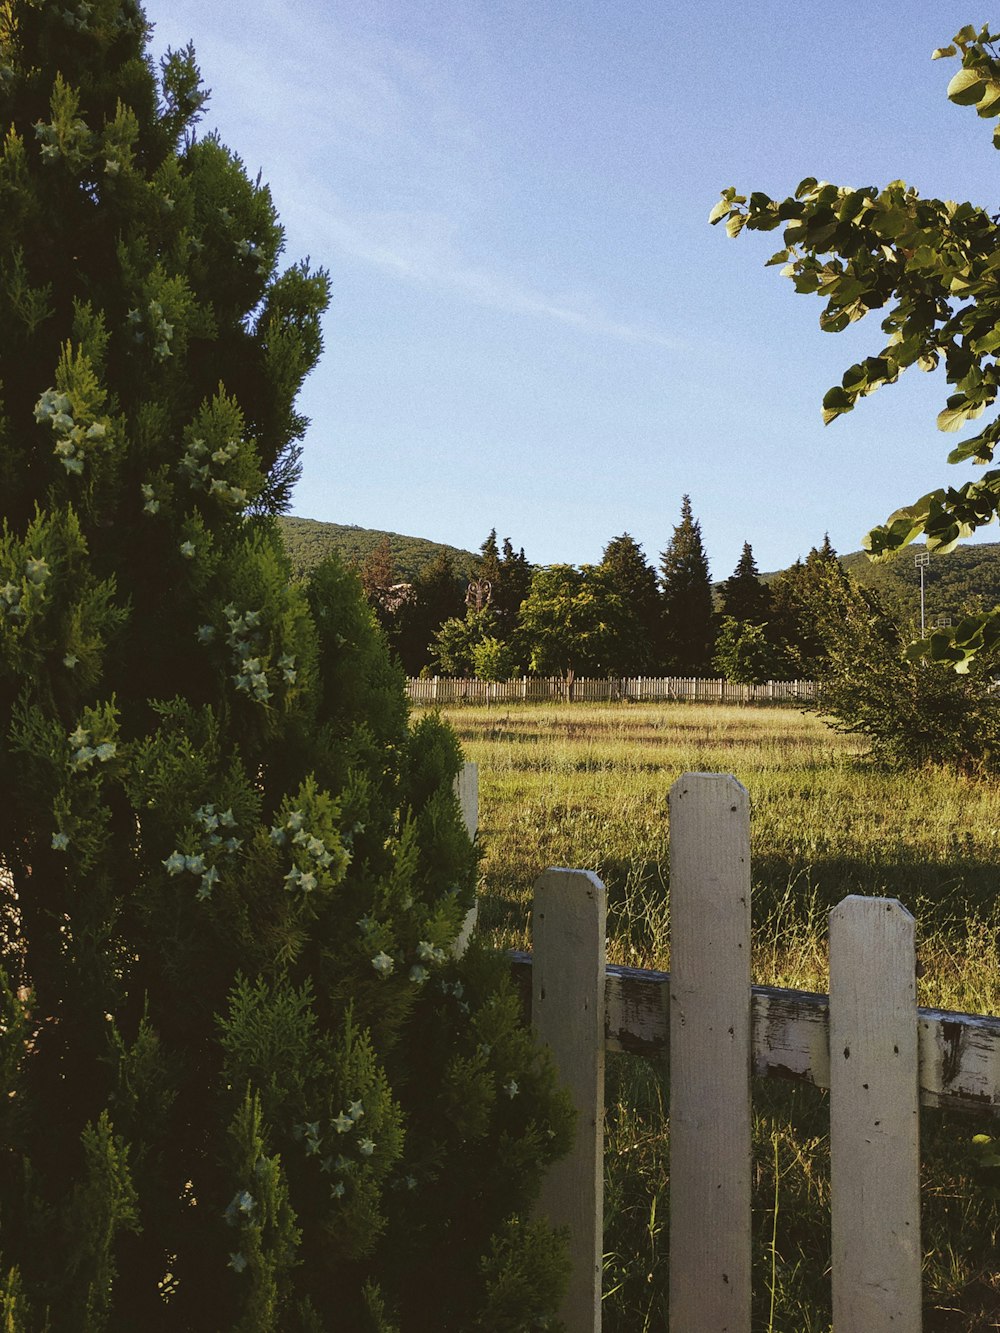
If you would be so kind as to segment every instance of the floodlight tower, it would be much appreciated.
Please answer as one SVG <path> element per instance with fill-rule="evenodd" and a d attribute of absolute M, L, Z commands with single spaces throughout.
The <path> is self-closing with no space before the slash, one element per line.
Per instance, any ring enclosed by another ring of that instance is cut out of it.
<path fill-rule="evenodd" d="M 919 569 L 920 579 L 920 608 L 921 638 L 925 637 L 925 571 L 929 564 L 930 554 L 926 549 L 914 554 L 914 565 Z"/>

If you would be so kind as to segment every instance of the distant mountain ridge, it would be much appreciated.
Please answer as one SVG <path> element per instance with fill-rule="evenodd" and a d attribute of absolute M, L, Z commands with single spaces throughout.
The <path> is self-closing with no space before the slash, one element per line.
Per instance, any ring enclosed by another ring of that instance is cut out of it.
<path fill-rule="evenodd" d="M 336 552 L 346 564 L 362 563 L 384 540 L 388 539 L 398 581 L 409 582 L 443 553 L 450 556 L 459 574 L 474 570 L 480 558 L 477 553 L 421 538 L 384 531 L 291 516 L 282 516 L 277 520 L 296 574 L 305 574 L 322 562 L 332 552 Z"/>
<path fill-rule="evenodd" d="M 388 538 L 399 582 L 410 581 L 443 552 L 450 556 L 458 574 L 473 573 L 480 559 L 479 553 L 418 537 L 285 515 L 278 520 L 295 572 L 306 573 L 335 550 L 346 563 L 360 562 Z M 925 612 L 928 626 L 940 615 L 950 615 L 956 620 L 963 610 L 980 603 L 987 610 L 1000 603 L 1000 542 L 960 546 L 948 555 L 932 555 L 925 571 Z M 871 563 L 860 550 L 839 557 L 856 581 L 876 589 L 903 618 L 919 623 L 920 577 L 913 556 L 924 548 L 912 545 L 885 563 Z M 761 574 L 762 581 L 770 582 L 780 571 Z"/>

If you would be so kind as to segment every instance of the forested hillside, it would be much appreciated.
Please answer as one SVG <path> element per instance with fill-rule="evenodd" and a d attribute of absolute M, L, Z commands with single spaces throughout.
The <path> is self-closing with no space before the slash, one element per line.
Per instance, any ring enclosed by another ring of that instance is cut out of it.
<path fill-rule="evenodd" d="M 925 602 L 927 622 L 931 623 L 940 615 L 950 615 L 956 622 L 964 611 L 972 608 L 987 610 L 1000 603 L 1000 543 L 982 543 L 958 547 L 948 555 L 932 554 L 925 570 Z M 919 572 L 914 563 L 914 553 L 923 551 L 923 546 L 914 546 L 904 550 L 886 563 L 871 563 L 861 551 L 842 557 L 842 562 L 852 576 L 865 585 L 876 588 L 886 600 L 914 621 L 919 621 Z"/>
<path fill-rule="evenodd" d="M 949 615 L 956 621 L 964 611 L 973 608 L 989 609 L 1000 602 L 1000 543 L 982 543 L 960 546 L 947 555 L 932 554 L 925 571 L 925 615 L 929 625 L 939 616 Z M 885 603 L 902 622 L 919 623 L 920 607 L 920 575 L 914 561 L 914 555 L 924 550 L 922 545 L 912 545 L 887 561 L 873 563 L 860 551 L 840 556 L 841 563 L 856 582 L 877 590 Z M 779 571 L 761 574 L 762 582 L 769 583 L 778 576 Z"/>
<path fill-rule="evenodd" d="M 278 520 L 290 559 L 297 573 L 302 574 L 314 568 L 332 551 L 336 551 L 346 563 L 363 564 L 387 538 L 394 565 L 395 578 L 401 582 L 411 581 L 443 554 L 448 554 L 459 572 L 471 571 L 478 563 L 479 557 L 472 552 L 421 538 L 359 527 L 288 516 L 283 516 Z"/>
<path fill-rule="evenodd" d="M 477 553 L 421 538 L 342 524 L 285 516 L 278 520 L 295 571 L 303 573 L 315 567 L 333 549 L 347 562 L 363 563 L 387 538 L 398 581 L 409 581 L 426 570 L 441 553 L 449 555 L 458 574 L 476 570 L 482 557 Z M 927 620 L 946 614 L 956 617 L 979 598 L 986 609 L 1000 603 L 1000 543 L 983 543 L 959 547 L 948 555 L 933 555 L 925 573 L 925 599 Z M 913 546 L 886 563 L 871 563 L 861 551 L 840 556 L 841 563 L 858 582 L 876 589 L 898 614 L 905 618 L 919 619 L 919 574 L 912 557 L 921 547 Z M 763 582 L 769 583 L 780 571 L 760 575 Z"/>

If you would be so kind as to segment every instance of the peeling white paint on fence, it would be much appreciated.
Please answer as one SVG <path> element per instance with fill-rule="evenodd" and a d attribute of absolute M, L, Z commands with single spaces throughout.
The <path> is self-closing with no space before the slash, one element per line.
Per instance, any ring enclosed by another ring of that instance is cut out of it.
<path fill-rule="evenodd" d="M 569 1227 L 573 1280 L 559 1315 L 568 1330 L 599 1333 L 601 1318 L 601 1286 L 603 1243 L 603 1145 L 605 1048 L 604 1015 L 606 897 L 603 883 L 590 872 L 549 868 L 535 883 L 533 938 L 537 960 L 532 977 L 532 1020 L 539 1038 L 551 1051 L 562 1082 L 568 1088 L 577 1114 L 576 1139 L 570 1154 L 551 1168 L 543 1184 L 538 1208 L 554 1225 Z"/>
<path fill-rule="evenodd" d="M 669 1280 L 670 1326 L 688 1333 L 749 1333 L 751 1301 L 750 915 L 750 859 L 747 791 L 731 776 L 699 773 L 683 775 L 670 791 L 670 895 L 671 931 L 670 1026 L 670 1225 Z"/>
<path fill-rule="evenodd" d="M 549 871 L 539 883 L 557 888 L 560 904 L 535 913 L 534 954 L 511 954 L 511 967 L 528 1012 L 535 1015 L 584 1109 L 576 1154 L 552 1173 L 544 1189 L 549 1215 L 571 1221 L 576 1249 L 566 1324 L 571 1333 L 600 1333 L 600 1308 L 595 1273 L 601 1255 L 600 1130 L 603 1113 L 603 1051 L 618 1051 L 666 1061 L 671 1047 L 671 1321 L 678 1333 L 750 1333 L 746 1278 L 749 1261 L 749 1103 L 751 1076 L 780 1077 L 831 1089 L 833 1156 L 835 1333 L 920 1333 L 918 1103 L 983 1113 L 1000 1113 L 1000 1018 L 916 1008 L 912 918 L 896 900 L 849 898 L 831 914 L 832 996 L 749 985 L 749 819 L 745 792 L 733 779 L 718 775 L 684 775 L 672 793 L 671 903 L 673 974 L 604 965 L 604 910 L 599 881 L 583 872 Z M 732 1286 L 734 1299 L 717 1300 L 719 1286 Z M 581 1213 L 581 1200 L 593 1198 L 593 1211 Z M 567 1021 L 555 1017 L 567 1005 Z"/>
<path fill-rule="evenodd" d="M 919 1330 L 921 1321 L 921 1275 L 919 1154 L 918 1055 L 915 970 L 915 921 L 897 900 L 849 895 L 830 914 L 830 1107 L 833 1329 L 885 1333 Z"/>

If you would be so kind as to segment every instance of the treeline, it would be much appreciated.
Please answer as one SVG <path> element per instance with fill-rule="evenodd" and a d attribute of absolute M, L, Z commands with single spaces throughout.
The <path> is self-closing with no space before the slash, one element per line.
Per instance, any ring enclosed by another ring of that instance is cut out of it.
<path fill-rule="evenodd" d="M 401 580 L 386 536 L 356 567 L 368 600 L 407 673 L 503 680 L 526 673 L 563 677 L 568 691 L 575 677 L 712 676 L 747 685 L 804 678 L 819 682 L 819 707 L 834 727 L 865 737 L 874 756 L 889 764 L 911 766 L 943 762 L 967 771 L 996 771 L 1000 764 L 1000 698 L 993 683 L 1000 667 L 1000 651 L 983 648 L 966 672 L 922 659 L 912 643 L 919 632 L 918 586 L 910 553 L 896 561 L 899 582 L 870 586 L 845 566 L 827 537 L 790 568 L 764 579 L 747 540 L 733 574 L 713 588 L 698 522 L 685 495 L 678 522 L 655 568 L 628 532 L 608 541 L 599 564 L 533 566 L 520 549 L 491 531 L 472 563 L 442 551 L 409 581 Z M 995 556 L 974 547 L 955 575 L 948 566 L 958 553 L 932 560 L 931 576 L 948 589 L 949 614 L 956 623 L 983 600 L 975 573 L 996 563 Z M 943 601 L 928 597 L 928 631 L 943 642 L 943 633 L 933 627 Z M 969 596 L 960 601 L 964 573 L 970 584 Z"/>
<path fill-rule="evenodd" d="M 409 581 L 403 581 L 387 537 L 357 565 L 364 591 L 408 675 L 474 676 L 494 681 L 529 672 L 566 677 L 659 675 L 720 676 L 742 683 L 810 677 L 817 674 L 827 653 L 821 622 L 830 599 L 829 580 L 851 583 L 827 538 L 802 561 L 764 583 L 748 541 L 733 574 L 714 591 L 701 533 L 688 496 L 683 497 L 679 520 L 655 567 L 628 532 L 609 540 L 599 564 L 533 566 L 508 537 L 499 544 L 495 529 L 486 537 L 473 568 L 442 551 Z"/>

